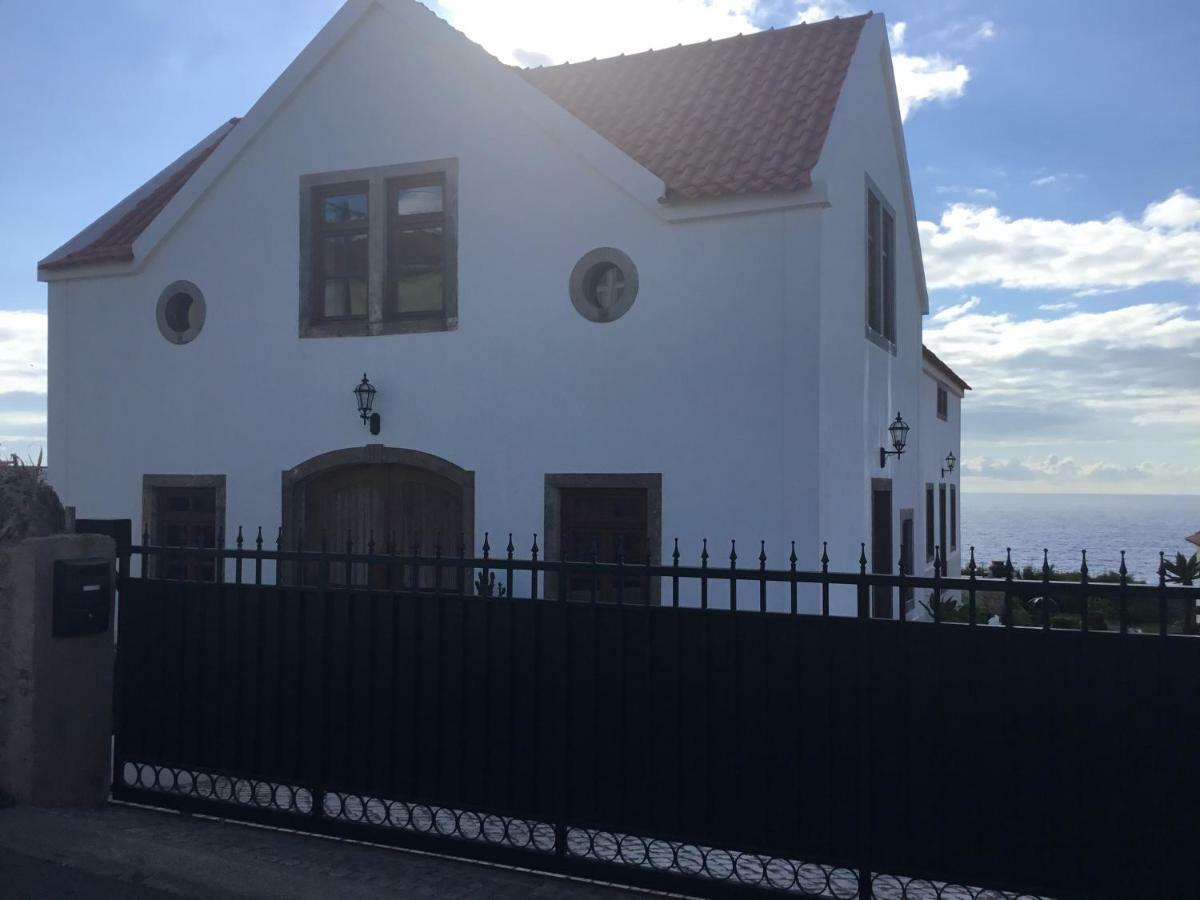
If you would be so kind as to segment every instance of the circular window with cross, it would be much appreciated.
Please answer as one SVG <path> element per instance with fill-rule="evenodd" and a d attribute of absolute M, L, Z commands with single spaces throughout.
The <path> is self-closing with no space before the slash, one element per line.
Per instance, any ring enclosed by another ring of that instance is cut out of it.
<path fill-rule="evenodd" d="M 638 291 L 638 274 L 636 266 L 627 254 L 614 248 L 598 248 L 584 255 L 574 267 L 570 280 L 570 298 L 577 311 L 588 320 L 600 323 L 612 322 L 624 315 L 632 306 Z"/>

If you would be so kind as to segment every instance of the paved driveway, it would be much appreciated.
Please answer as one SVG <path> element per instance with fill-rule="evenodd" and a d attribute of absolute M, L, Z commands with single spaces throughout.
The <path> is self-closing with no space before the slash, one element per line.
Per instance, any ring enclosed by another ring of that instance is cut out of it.
<path fill-rule="evenodd" d="M 31 900 L 54 898 L 161 900 L 180 897 L 229 898 L 339 898 L 345 900 L 373 898 L 569 898 L 573 900 L 623 900 L 642 895 L 623 889 L 443 858 L 130 807 L 111 806 L 90 810 L 50 810 L 22 807 L 0 810 L 0 896 Z"/>

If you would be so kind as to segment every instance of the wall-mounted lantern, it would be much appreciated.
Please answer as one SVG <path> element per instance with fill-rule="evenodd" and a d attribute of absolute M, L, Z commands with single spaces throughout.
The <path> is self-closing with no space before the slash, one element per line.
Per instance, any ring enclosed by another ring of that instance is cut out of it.
<path fill-rule="evenodd" d="M 942 479 L 944 479 L 947 473 L 952 473 L 954 470 L 956 462 L 956 458 L 952 451 L 948 455 L 945 460 L 946 465 L 941 472 Z"/>
<path fill-rule="evenodd" d="M 891 455 L 901 456 L 904 452 L 910 427 L 902 418 L 899 412 L 888 430 L 894 450 L 889 451 L 882 447 L 880 449 L 880 467 L 885 468 L 887 457 Z"/>
<path fill-rule="evenodd" d="M 364 425 L 369 426 L 371 435 L 379 435 L 381 419 L 379 414 L 372 412 L 373 403 L 377 390 L 369 381 L 365 372 L 361 383 L 354 389 L 359 413 Z"/>

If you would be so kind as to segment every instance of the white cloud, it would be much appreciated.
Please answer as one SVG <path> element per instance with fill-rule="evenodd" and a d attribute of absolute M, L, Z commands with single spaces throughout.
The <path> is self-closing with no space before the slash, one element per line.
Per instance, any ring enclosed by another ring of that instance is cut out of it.
<path fill-rule="evenodd" d="M 1062 457 L 1052 454 L 1043 458 L 1001 460 L 988 457 L 970 457 L 964 460 L 962 474 L 983 478 L 991 478 L 1008 481 L 1046 480 L 1056 482 L 1075 482 L 1086 481 L 1110 483 L 1117 482 L 1142 481 L 1156 476 L 1163 468 L 1145 464 L 1125 466 L 1102 462 L 1081 463 L 1070 457 Z"/>
<path fill-rule="evenodd" d="M 15 392 L 29 392 L 45 394 L 46 390 L 47 354 L 47 315 L 41 312 L 0 310 L 0 393 Z"/>
<path fill-rule="evenodd" d="M 965 479 L 985 479 L 989 481 L 1019 483 L 1018 490 L 1043 489 L 1078 489 L 1100 492 L 1108 492 L 1124 486 L 1130 493 L 1157 487 L 1166 487 L 1187 491 L 1187 485 L 1200 485 L 1200 467 L 1175 464 L 1146 462 L 1129 465 L 1100 461 L 1086 461 L 1051 454 L 1045 457 L 1003 458 L 984 456 L 965 457 L 961 468 Z"/>
<path fill-rule="evenodd" d="M 1018 319 L 1009 314 L 969 311 L 925 330 L 924 341 L 975 387 L 964 407 L 964 439 L 974 455 L 990 460 L 975 466 L 975 475 L 1009 480 L 1148 481 L 1159 479 L 1163 489 L 1200 491 L 1200 469 L 1179 469 L 1174 485 L 1164 465 L 1178 464 L 1183 445 L 1200 437 L 1200 392 L 1196 375 L 1200 370 L 1200 311 L 1185 303 L 1144 303 L 1101 312 L 1070 311 L 1063 316 Z M 1041 457 L 1011 460 L 1002 447 L 1048 448 Z M 1098 448 L 1084 459 L 1080 447 Z"/>
<path fill-rule="evenodd" d="M 932 318 L 933 322 L 949 322 L 968 313 L 980 305 L 980 298 L 976 297 L 970 297 L 963 302 L 953 305 L 943 307 L 936 312 Z"/>
<path fill-rule="evenodd" d="M 33 455 L 45 444 L 46 422 L 45 404 L 47 363 L 46 358 L 47 316 L 41 312 L 0 310 L 0 446 L 0 454 L 15 452 L 25 455 Z"/>
<path fill-rule="evenodd" d="M 962 96 L 971 77 L 969 68 L 964 64 L 949 58 L 942 53 L 911 54 L 902 50 L 908 37 L 907 22 L 899 21 L 889 26 L 889 36 L 893 52 L 893 64 L 902 119 L 906 119 L 913 110 L 931 101 L 955 99 Z M 962 25 L 953 25 L 934 36 L 935 42 L 960 49 L 966 49 L 994 36 L 995 29 L 992 21 L 986 21 L 975 27 L 966 37 L 961 37 Z"/>
<path fill-rule="evenodd" d="M 757 3 L 751 0 L 612 0 L 584 14 L 578 4 L 553 0 L 439 0 L 442 9 L 452 24 L 505 62 L 518 62 L 517 52 L 541 55 L 555 62 L 578 61 L 719 38 L 758 30 L 751 20 Z M 827 17 L 824 6 L 804 10 L 822 18 Z"/>
<path fill-rule="evenodd" d="M 952 61 L 938 54 L 915 56 L 902 53 L 893 53 L 893 60 L 901 118 L 906 119 L 913 110 L 933 100 L 945 100 L 961 97 L 970 78 L 970 72 L 966 65 Z"/>
<path fill-rule="evenodd" d="M 1046 174 L 1031 179 L 1030 185 L 1036 187 L 1043 187 L 1055 185 L 1068 185 L 1073 182 L 1077 182 L 1086 179 L 1086 175 L 1081 173 L 1061 172 Z"/>
<path fill-rule="evenodd" d="M 973 197 L 979 200 L 988 200 L 993 201 L 998 198 L 997 190 L 990 188 L 959 185 L 937 185 L 934 190 L 939 194 L 946 195 L 957 195 Z"/>
<path fill-rule="evenodd" d="M 1119 215 L 1082 222 L 1004 216 L 997 208 L 958 203 L 945 208 L 939 222 L 921 222 L 919 226 L 930 288 L 958 288 L 980 284 L 995 284 L 1011 288 L 1089 291 L 1128 288 L 1164 281 L 1200 282 L 1200 199 L 1178 190 L 1166 200 L 1148 205 L 1140 220 L 1131 221 Z"/>
<path fill-rule="evenodd" d="M 761 0 L 610 0 L 592 14 L 582 15 L 578 5 L 557 0 L 439 0 L 441 9 L 453 25 L 505 62 L 526 65 L 580 61 L 716 39 L 759 30 L 763 12 Z M 961 97 L 970 76 L 968 66 L 937 53 L 922 55 L 894 52 L 893 60 L 902 119 L 927 102 Z M 790 11 L 789 23 L 812 22 L 857 12 L 847 0 L 830 0 L 826 2 L 805 4 Z M 895 22 L 888 28 L 895 48 L 901 47 L 908 36 L 906 22 Z M 973 32 L 977 39 L 992 35 L 991 22 Z"/>
<path fill-rule="evenodd" d="M 1061 302 L 1043 304 L 1039 305 L 1038 309 L 1043 311 L 1054 312 L 1072 310 L 1078 308 L 1078 304 L 1074 301 L 1065 301 Z"/>
<path fill-rule="evenodd" d="M 1200 228 L 1200 198 L 1191 196 L 1183 190 L 1176 190 L 1170 197 L 1163 201 L 1152 203 L 1147 206 L 1143 215 L 1143 222 L 1146 226 L 1167 231 L 1174 232 Z"/>

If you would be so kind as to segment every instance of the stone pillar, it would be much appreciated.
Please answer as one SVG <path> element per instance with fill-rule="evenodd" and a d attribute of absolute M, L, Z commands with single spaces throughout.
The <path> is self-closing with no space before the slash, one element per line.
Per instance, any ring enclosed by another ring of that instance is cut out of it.
<path fill-rule="evenodd" d="M 113 539 L 93 534 L 62 534 L 0 547 L 0 794 L 14 801 L 44 805 L 93 805 L 107 801 L 111 776 L 112 703 L 114 652 L 113 609 L 110 613 L 110 627 L 102 633 L 78 637 L 52 637 L 52 606 L 55 560 L 86 558 L 116 559 Z"/>

